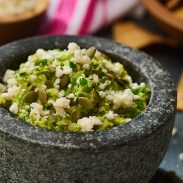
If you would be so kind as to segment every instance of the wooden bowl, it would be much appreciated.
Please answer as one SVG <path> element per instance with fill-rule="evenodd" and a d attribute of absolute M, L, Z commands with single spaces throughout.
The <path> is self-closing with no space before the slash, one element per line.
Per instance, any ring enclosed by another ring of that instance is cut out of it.
<path fill-rule="evenodd" d="M 157 0 L 141 0 L 142 3 L 147 10 L 157 23 L 162 29 L 168 33 L 173 37 L 177 39 L 182 42 L 183 42 L 183 20 L 182 20 L 178 18 L 166 7 Z"/>
<path fill-rule="evenodd" d="M 2 44 L 21 38 L 27 37 L 33 35 L 39 29 L 42 22 L 45 17 L 47 9 L 48 9 L 49 1 L 50 0 L 38 0 L 38 2 L 34 8 L 34 9 L 27 11 L 24 13 L 16 15 L 3 17 L 0 17 L 0 44 Z"/>

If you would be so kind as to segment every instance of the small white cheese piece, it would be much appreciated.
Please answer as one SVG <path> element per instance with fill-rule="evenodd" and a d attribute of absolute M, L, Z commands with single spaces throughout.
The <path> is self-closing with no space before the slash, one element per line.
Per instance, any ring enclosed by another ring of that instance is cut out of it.
<path fill-rule="evenodd" d="M 70 53 L 74 53 L 76 50 L 80 50 L 80 48 L 76 43 L 72 42 L 71 43 L 70 42 L 68 46 L 68 50 Z"/>
<path fill-rule="evenodd" d="M 58 79 L 59 78 L 63 75 L 63 70 L 58 66 L 56 68 L 55 75 Z"/>
<path fill-rule="evenodd" d="M 73 73 L 72 68 L 71 68 L 68 66 L 64 66 L 62 70 L 58 65 L 56 68 L 55 75 L 58 79 L 59 78 L 63 75 L 65 75 L 63 74 L 69 75 Z"/>
<path fill-rule="evenodd" d="M 98 125 L 102 124 L 101 120 L 97 117 L 95 116 L 91 116 L 89 117 L 85 117 L 78 120 L 77 123 L 81 128 L 83 132 L 86 132 L 93 131 L 93 127 L 96 125 Z"/>
<path fill-rule="evenodd" d="M 53 100 L 48 100 L 48 104 L 54 104 L 55 101 Z"/>
<path fill-rule="evenodd" d="M 41 86 L 45 91 L 47 87 L 45 84 L 42 84 Z"/>
<path fill-rule="evenodd" d="M 30 106 L 31 106 L 31 110 L 30 115 L 35 115 L 36 119 L 36 121 L 39 121 L 41 117 L 41 115 L 45 114 L 44 113 L 43 108 L 43 106 L 37 103 L 31 103 Z"/>
<path fill-rule="evenodd" d="M 99 87 L 102 91 L 103 90 L 110 84 L 111 84 L 111 81 L 108 80 L 106 81 L 105 82 L 100 84 Z"/>
<path fill-rule="evenodd" d="M 183 161 L 183 153 L 180 153 L 179 156 L 180 161 Z"/>
<path fill-rule="evenodd" d="M 97 49 L 94 56 L 99 59 L 102 55 L 101 52 L 100 53 Z"/>
<path fill-rule="evenodd" d="M 37 79 L 37 76 L 35 75 L 31 75 L 30 78 L 31 81 L 33 81 Z"/>
<path fill-rule="evenodd" d="M 20 88 L 16 86 L 12 86 L 14 87 L 8 88 L 8 91 L 6 93 L 2 93 L 1 96 L 6 100 L 12 100 L 12 99 L 16 93 L 16 92 L 20 90 Z"/>
<path fill-rule="evenodd" d="M 56 111 L 56 115 L 61 115 L 59 116 L 64 117 L 66 113 L 64 109 L 66 108 L 66 109 L 70 108 L 70 100 L 69 100 L 64 97 L 62 97 L 58 99 L 53 103 L 53 105 Z"/>
<path fill-rule="evenodd" d="M 31 113 L 29 114 L 34 114 L 40 116 L 43 112 L 43 106 L 37 103 L 32 103 L 30 104 L 31 108 Z"/>
<path fill-rule="evenodd" d="M 81 51 L 80 50 L 76 50 L 74 53 L 75 57 L 77 63 L 84 64 L 90 64 L 91 62 L 90 58 L 86 55 L 83 55 Z"/>
<path fill-rule="evenodd" d="M 64 89 L 63 91 L 62 89 L 59 93 L 59 97 L 64 97 L 65 93 Z"/>
<path fill-rule="evenodd" d="M 83 69 L 89 70 L 87 69 L 90 69 L 90 65 L 88 64 L 83 64 L 82 68 L 83 66 Z"/>
<path fill-rule="evenodd" d="M 11 105 L 9 109 L 9 111 L 13 113 L 13 114 L 17 114 L 18 112 L 18 105 L 15 103 Z"/>
<path fill-rule="evenodd" d="M 114 72 L 116 74 L 121 74 L 123 71 L 123 66 L 119 63 L 118 62 L 113 64 L 114 63 L 112 63 L 108 61 L 104 60 L 103 62 L 107 70 Z"/>
<path fill-rule="evenodd" d="M 8 80 L 14 78 L 15 78 L 15 71 L 11 70 L 8 69 L 5 73 L 3 78 L 3 82 L 8 83 Z"/>
<path fill-rule="evenodd" d="M 132 107 L 133 105 L 133 103 L 134 95 L 130 89 L 125 89 L 122 93 L 118 93 L 114 94 L 113 98 L 114 108 L 117 109 L 123 106 L 124 107 Z"/>
<path fill-rule="evenodd" d="M 113 119 L 117 116 L 119 115 L 117 113 L 116 115 L 113 111 L 109 111 L 109 112 L 105 114 L 105 116 L 108 120 L 112 120 Z"/>
<path fill-rule="evenodd" d="M 54 87 L 57 89 L 59 89 L 60 85 L 59 87 L 60 82 L 60 78 L 57 78 L 54 83 Z"/>
<path fill-rule="evenodd" d="M 11 87 L 17 84 L 17 80 L 14 78 L 9 79 L 7 81 L 8 87 Z"/>
<path fill-rule="evenodd" d="M 92 75 L 93 81 L 93 82 L 97 84 L 99 82 L 99 78 L 98 75 L 94 74 Z"/>
<path fill-rule="evenodd" d="M 139 87 L 140 86 L 136 83 L 130 83 L 130 86 L 134 89 Z"/>
<path fill-rule="evenodd" d="M 106 95 L 107 94 L 103 91 L 100 91 L 98 92 L 101 98 L 104 98 Z"/>
<path fill-rule="evenodd" d="M 66 97 L 69 98 L 75 98 L 75 95 L 72 93 L 71 93 Z"/>
<path fill-rule="evenodd" d="M 51 59 L 52 57 L 51 53 L 50 55 L 49 52 L 44 50 L 45 49 L 37 49 L 36 53 L 39 58 L 42 59 Z"/>
<path fill-rule="evenodd" d="M 20 70 L 18 71 L 25 72 L 31 73 L 36 67 L 35 68 L 35 63 L 33 62 L 27 62 L 25 63 L 23 64 L 25 65 L 20 66 Z"/>
<path fill-rule="evenodd" d="M 69 75 L 73 73 L 72 68 L 69 66 L 65 65 L 63 68 L 63 74 Z"/>
<path fill-rule="evenodd" d="M 55 68 L 57 67 L 57 61 L 55 59 L 52 63 L 52 67 Z"/>

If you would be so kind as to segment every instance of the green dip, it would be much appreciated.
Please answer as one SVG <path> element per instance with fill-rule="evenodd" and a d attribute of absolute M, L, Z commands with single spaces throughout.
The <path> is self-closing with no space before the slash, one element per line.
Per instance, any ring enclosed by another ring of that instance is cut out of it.
<path fill-rule="evenodd" d="M 39 48 L 34 55 L 29 56 L 27 62 L 21 64 L 18 70 L 15 71 L 7 69 L 0 85 L 0 104 L 14 114 L 18 118 L 27 122 L 33 125 L 57 131 L 68 131 L 77 132 L 82 131 L 84 132 L 96 130 L 102 130 L 126 123 L 143 111 L 146 107 L 150 96 L 150 89 L 143 83 L 138 84 L 132 82 L 131 76 L 127 72 L 122 64 L 118 62 L 111 63 L 110 58 L 98 51 L 93 47 L 86 49 L 82 49 L 75 43 L 69 43 L 67 50 L 56 49 L 47 51 Z"/>

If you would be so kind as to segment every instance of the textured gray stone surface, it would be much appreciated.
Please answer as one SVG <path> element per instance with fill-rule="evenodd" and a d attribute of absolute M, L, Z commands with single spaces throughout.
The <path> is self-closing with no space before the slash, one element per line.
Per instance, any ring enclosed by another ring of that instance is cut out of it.
<path fill-rule="evenodd" d="M 174 120 L 176 105 L 176 92 L 175 87 L 170 76 L 157 61 L 143 53 L 115 43 L 111 41 L 97 38 L 85 37 L 74 37 L 37 37 L 16 42 L 7 45 L 0 48 L 0 76 L 2 76 L 7 68 L 17 68 L 20 63 L 25 60 L 27 56 L 34 52 L 38 48 L 50 49 L 59 47 L 64 48 L 70 42 L 76 42 L 83 47 L 95 46 L 100 50 L 105 52 L 115 61 L 119 61 L 124 64 L 135 81 L 143 81 L 147 83 L 151 89 L 151 98 L 147 108 L 138 116 L 125 125 L 116 127 L 109 130 L 85 133 L 55 132 L 40 128 L 31 126 L 14 118 L 9 112 L 0 107 L 0 179 L 2 183 L 40 183 L 101 183 L 113 182 L 116 183 L 147 183 L 153 175 L 158 167 L 166 151 L 171 135 Z"/>

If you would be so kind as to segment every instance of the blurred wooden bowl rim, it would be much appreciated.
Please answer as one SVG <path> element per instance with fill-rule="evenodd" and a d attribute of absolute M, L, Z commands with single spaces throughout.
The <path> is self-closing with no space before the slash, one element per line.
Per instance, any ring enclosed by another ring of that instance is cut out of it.
<path fill-rule="evenodd" d="M 18 15 L 11 16 L 7 16 L 4 18 L 0 18 L 0 45 L 3 44 L 22 38 L 29 37 L 34 35 L 38 32 L 40 28 L 46 21 L 47 16 L 46 15 L 50 0 L 36 0 L 38 1 L 34 8 L 29 11 L 27 11 Z"/>
<path fill-rule="evenodd" d="M 38 1 L 33 9 L 27 11 L 20 14 L 7 16 L 3 17 L 0 17 L 0 24 L 8 24 L 21 21 L 24 21 L 40 14 L 45 11 L 48 7 L 49 3 L 50 0 L 36 0 Z"/>
<path fill-rule="evenodd" d="M 183 41 L 183 20 L 180 19 L 173 15 L 173 12 L 172 12 L 157 0 L 141 0 L 142 3 L 147 10 L 152 16 L 155 20 L 162 28 L 163 29 L 174 37 L 178 39 L 182 39 L 180 40 Z"/>

